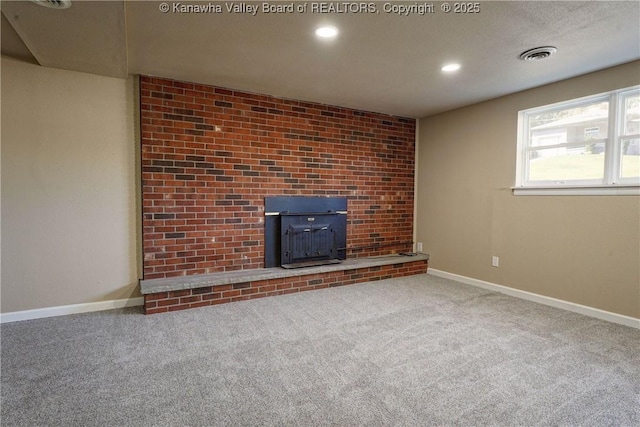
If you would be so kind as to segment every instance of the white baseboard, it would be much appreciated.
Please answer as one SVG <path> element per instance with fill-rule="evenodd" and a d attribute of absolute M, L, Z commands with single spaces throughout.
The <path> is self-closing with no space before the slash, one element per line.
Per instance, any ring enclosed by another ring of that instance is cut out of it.
<path fill-rule="evenodd" d="M 0 323 L 6 323 L 50 317 L 89 312 L 98 311 L 144 305 L 144 297 L 133 298 L 98 302 L 59 306 L 28 310 L 5 313 L 0 313 Z"/>
<path fill-rule="evenodd" d="M 574 312 L 607 321 L 635 328 L 640 329 L 640 319 L 610 312 L 591 307 L 578 304 L 517 289 L 436 269 L 430 267 L 427 273 L 435 276 L 453 280 L 459 282 L 542 304 Z M 144 305 L 143 297 L 60 306 L 6 313 L 0 313 L 0 323 L 4 323 L 81 313 Z"/>
<path fill-rule="evenodd" d="M 501 285 L 443 271 L 431 268 L 428 269 L 428 274 L 452 280 L 466 284 L 509 295 L 515 297 L 558 308 L 615 323 L 635 328 L 640 329 L 640 319 L 610 312 L 591 307 L 533 293 L 516 289 Z"/>

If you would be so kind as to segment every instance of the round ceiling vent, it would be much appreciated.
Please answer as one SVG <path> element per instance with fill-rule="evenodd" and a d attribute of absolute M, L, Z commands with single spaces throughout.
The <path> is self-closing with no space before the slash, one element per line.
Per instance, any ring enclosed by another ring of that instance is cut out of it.
<path fill-rule="evenodd" d="M 31 0 L 32 2 L 42 6 L 54 9 L 66 9 L 70 7 L 71 7 L 71 0 Z"/>
<path fill-rule="evenodd" d="M 557 48 L 550 46 L 543 47 L 539 47 L 525 51 L 519 55 L 519 59 L 525 61 L 535 61 L 545 59 L 549 57 L 557 52 Z"/>

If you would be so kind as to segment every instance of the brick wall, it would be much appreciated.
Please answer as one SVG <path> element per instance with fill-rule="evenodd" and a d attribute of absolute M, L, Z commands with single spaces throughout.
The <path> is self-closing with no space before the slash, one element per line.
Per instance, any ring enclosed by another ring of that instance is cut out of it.
<path fill-rule="evenodd" d="M 281 195 L 344 196 L 348 197 L 347 257 L 367 256 L 411 250 L 413 216 L 415 120 L 344 108 L 246 93 L 222 88 L 142 76 L 140 80 L 144 279 L 150 279 L 263 267 L 264 197 Z"/>

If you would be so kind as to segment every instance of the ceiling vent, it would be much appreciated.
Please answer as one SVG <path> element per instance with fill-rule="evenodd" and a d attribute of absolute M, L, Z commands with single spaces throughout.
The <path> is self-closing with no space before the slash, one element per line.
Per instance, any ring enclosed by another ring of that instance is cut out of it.
<path fill-rule="evenodd" d="M 539 47 L 525 51 L 519 55 L 519 59 L 525 61 L 536 61 L 548 58 L 549 57 L 557 52 L 557 48 L 550 46 L 543 47 Z"/>
<path fill-rule="evenodd" d="M 32 2 L 42 6 L 54 9 L 66 9 L 70 7 L 71 7 L 71 0 L 31 0 Z"/>

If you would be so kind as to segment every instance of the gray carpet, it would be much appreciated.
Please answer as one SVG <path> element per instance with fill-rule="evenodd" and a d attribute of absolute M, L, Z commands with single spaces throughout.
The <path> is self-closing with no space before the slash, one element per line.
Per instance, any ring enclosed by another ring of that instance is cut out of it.
<path fill-rule="evenodd" d="M 532 425 L 640 426 L 640 331 L 428 275 L 415 276 L 145 317 L 138 308 L 75 315 L 6 324 L 1 326 L 1 425 L 6 426 L 207 426 L 211 425 L 248 426 L 297 426 Z"/>

